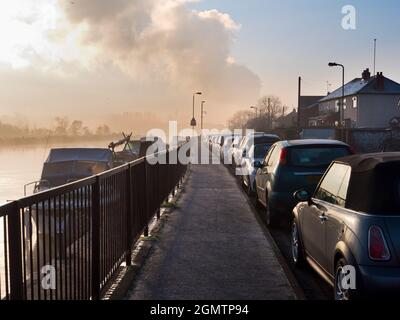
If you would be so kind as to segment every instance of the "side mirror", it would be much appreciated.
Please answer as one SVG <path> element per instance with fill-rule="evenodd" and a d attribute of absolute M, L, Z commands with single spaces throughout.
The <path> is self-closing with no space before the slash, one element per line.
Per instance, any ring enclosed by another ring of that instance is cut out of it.
<path fill-rule="evenodd" d="M 262 163 L 259 161 L 255 161 L 253 165 L 254 167 L 254 168 L 258 169 L 263 167 Z"/>
<path fill-rule="evenodd" d="M 301 202 L 305 202 L 310 200 L 310 194 L 305 190 L 299 190 L 294 193 L 294 197 L 297 201 Z"/>

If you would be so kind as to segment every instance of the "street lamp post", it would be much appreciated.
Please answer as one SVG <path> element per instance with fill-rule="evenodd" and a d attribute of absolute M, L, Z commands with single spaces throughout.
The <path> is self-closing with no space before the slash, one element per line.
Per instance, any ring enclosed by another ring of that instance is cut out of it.
<path fill-rule="evenodd" d="M 341 102 L 339 106 L 340 125 L 341 129 L 343 127 L 344 115 L 344 109 L 345 99 L 344 101 L 345 93 L 345 69 L 343 64 L 335 63 L 336 62 L 331 62 L 327 65 L 330 67 L 334 67 L 338 66 L 342 68 L 342 97 Z"/>
<path fill-rule="evenodd" d="M 195 96 L 198 95 L 202 95 L 202 92 L 197 92 L 193 93 L 193 108 L 192 119 L 190 124 L 192 127 L 193 132 L 193 136 L 194 136 L 195 130 L 196 125 L 197 127 L 197 122 L 195 118 Z"/>
<path fill-rule="evenodd" d="M 204 121 L 203 123 L 205 111 L 204 110 L 204 104 L 207 102 L 203 100 L 201 103 L 201 130 L 202 132 L 204 128 L 203 125 Z"/>

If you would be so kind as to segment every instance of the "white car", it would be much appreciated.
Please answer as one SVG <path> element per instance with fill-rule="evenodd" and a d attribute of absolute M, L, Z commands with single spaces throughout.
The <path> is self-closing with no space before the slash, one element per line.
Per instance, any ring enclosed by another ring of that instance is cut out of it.
<path fill-rule="evenodd" d="M 230 161 L 229 155 L 228 153 L 231 146 L 235 138 L 235 136 L 227 136 L 229 137 L 225 137 L 223 144 L 220 149 L 220 155 L 222 163 L 226 164 L 229 160 Z"/>
<path fill-rule="evenodd" d="M 227 155 L 228 164 L 232 165 L 233 163 L 233 156 L 236 148 L 238 148 L 243 137 L 238 135 L 239 136 L 235 136 L 232 142 L 227 151 Z"/>
<path fill-rule="evenodd" d="M 256 138 L 262 138 L 260 137 L 270 138 L 276 142 L 280 140 L 280 139 L 277 135 L 273 134 L 269 134 L 260 132 L 254 132 L 247 134 L 245 138 L 242 141 L 239 147 L 235 149 L 235 151 L 233 157 L 234 162 L 234 166 L 239 168 L 242 166 L 242 162 L 243 156 L 244 158 L 252 145 L 253 145 Z"/>
<path fill-rule="evenodd" d="M 243 184 L 246 189 L 246 193 L 250 196 L 256 193 L 255 181 L 256 173 L 273 143 L 269 142 L 260 142 L 262 143 L 257 143 L 251 146 L 247 154 L 243 159 L 242 169 L 242 173 Z"/>

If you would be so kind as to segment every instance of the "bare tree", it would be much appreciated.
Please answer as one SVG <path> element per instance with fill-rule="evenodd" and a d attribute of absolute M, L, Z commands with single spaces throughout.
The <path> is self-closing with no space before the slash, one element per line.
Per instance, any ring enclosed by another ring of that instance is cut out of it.
<path fill-rule="evenodd" d="M 273 121 L 283 115 L 283 105 L 279 97 L 278 97 L 274 95 L 266 95 L 261 98 L 258 102 L 258 106 L 259 110 L 261 110 L 262 117 L 266 119 L 267 120 L 267 124 L 268 130 L 272 128 Z"/>
<path fill-rule="evenodd" d="M 64 117 L 56 117 L 55 119 L 56 125 L 55 130 L 55 134 L 59 136 L 63 136 L 67 135 L 67 131 L 69 120 L 68 122 L 68 118 Z"/>
<path fill-rule="evenodd" d="M 74 120 L 71 124 L 69 128 L 69 131 L 70 135 L 74 136 L 78 136 L 82 135 L 83 126 L 83 122 L 79 120 Z"/>
<path fill-rule="evenodd" d="M 105 124 L 100 126 L 96 129 L 96 135 L 101 136 L 105 136 L 110 135 L 111 131 L 109 127 Z"/>
<path fill-rule="evenodd" d="M 253 112 L 249 111 L 238 111 L 232 116 L 228 123 L 229 128 L 230 130 L 241 129 L 246 129 L 249 119 L 253 116 L 254 116 Z"/>

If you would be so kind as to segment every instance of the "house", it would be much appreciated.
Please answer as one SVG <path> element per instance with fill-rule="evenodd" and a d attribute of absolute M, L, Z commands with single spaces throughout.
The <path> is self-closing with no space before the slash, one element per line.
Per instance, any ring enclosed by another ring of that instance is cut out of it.
<path fill-rule="evenodd" d="M 320 100 L 326 96 L 300 96 L 299 104 L 300 112 L 299 117 L 300 127 L 305 127 L 309 126 L 309 120 L 310 118 L 319 116 L 318 104 L 319 100 Z"/>
<path fill-rule="evenodd" d="M 298 116 L 296 109 L 293 109 L 293 111 L 286 115 L 282 116 L 278 118 L 273 121 L 273 128 L 292 128 L 297 126 Z"/>
<path fill-rule="evenodd" d="M 344 96 L 343 115 L 344 125 L 349 128 L 389 128 L 394 119 L 400 116 L 400 84 L 393 81 L 385 77 L 381 72 L 372 78 L 368 68 L 362 74 L 362 78 L 357 78 L 344 85 Z M 340 120 L 340 102 L 342 98 L 342 87 L 341 87 L 318 101 L 318 116 L 309 118 L 309 125 L 314 126 L 325 126 L 330 127 L 339 126 Z"/>

